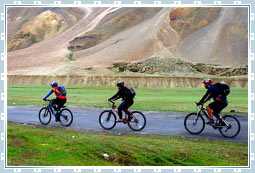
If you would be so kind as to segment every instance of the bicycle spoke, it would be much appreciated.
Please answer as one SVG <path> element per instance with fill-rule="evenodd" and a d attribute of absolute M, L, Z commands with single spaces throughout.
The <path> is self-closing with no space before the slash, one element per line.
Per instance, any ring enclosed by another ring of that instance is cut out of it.
<path fill-rule="evenodd" d="M 146 123 L 146 119 L 144 115 L 140 112 L 136 111 L 133 111 L 131 117 L 132 115 L 132 118 L 130 122 L 128 124 L 131 129 L 135 131 L 139 131 L 143 129 L 145 127 Z"/>
<path fill-rule="evenodd" d="M 198 134 L 202 132 L 205 126 L 205 123 L 203 118 L 199 115 L 196 114 L 198 113 L 190 113 L 192 114 L 188 114 L 185 119 L 184 122 L 185 129 L 190 133 L 193 134 Z"/>
<path fill-rule="evenodd" d="M 223 117 L 223 122 L 225 125 L 220 128 L 219 131 L 224 137 L 232 138 L 238 135 L 240 131 L 240 124 L 238 120 L 234 117 L 230 115 L 228 115 Z"/>
<path fill-rule="evenodd" d="M 49 123 L 51 119 L 51 114 L 49 110 L 47 110 L 49 109 L 45 107 L 43 108 L 39 111 L 39 119 L 42 124 L 45 125 L 49 124 Z"/>
<path fill-rule="evenodd" d="M 66 109 L 62 109 L 60 112 L 60 121 L 61 125 L 67 127 L 71 125 L 73 120 L 73 116 L 71 111 L 69 109 L 65 108 Z"/>
<path fill-rule="evenodd" d="M 99 118 L 99 122 L 101 126 L 102 127 L 107 130 L 109 130 L 113 128 L 116 124 L 116 118 L 112 112 L 110 111 L 104 111 L 100 114 Z"/>

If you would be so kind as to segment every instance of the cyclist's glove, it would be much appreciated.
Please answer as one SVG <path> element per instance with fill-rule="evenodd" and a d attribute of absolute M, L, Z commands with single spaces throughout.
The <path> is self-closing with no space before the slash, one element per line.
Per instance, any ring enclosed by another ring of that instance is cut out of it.
<path fill-rule="evenodd" d="M 44 101 L 46 101 L 46 98 L 43 98 Z"/>
<path fill-rule="evenodd" d="M 197 104 L 196 102 L 197 106 L 204 104 L 203 103 L 203 102 L 199 101 Z"/>

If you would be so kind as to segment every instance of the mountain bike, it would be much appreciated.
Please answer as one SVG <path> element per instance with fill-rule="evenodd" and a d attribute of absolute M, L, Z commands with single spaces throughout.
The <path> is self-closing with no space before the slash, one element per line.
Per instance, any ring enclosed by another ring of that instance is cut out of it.
<path fill-rule="evenodd" d="M 44 125 L 48 125 L 51 120 L 52 114 L 56 117 L 57 112 L 60 116 L 60 117 L 59 121 L 62 126 L 67 127 L 71 125 L 73 121 L 73 115 L 71 111 L 67 108 L 65 107 L 67 106 L 62 106 L 59 111 L 54 111 L 54 109 L 52 103 L 53 100 L 47 100 L 49 99 L 45 100 L 49 102 L 49 104 L 45 107 L 41 108 L 39 112 L 39 118 L 40 122 Z"/>
<path fill-rule="evenodd" d="M 239 120 L 235 117 L 231 115 L 227 115 L 221 116 L 223 115 L 219 114 L 219 120 L 218 117 L 214 124 L 209 124 L 212 128 L 217 130 L 217 128 L 222 136 L 229 138 L 233 138 L 239 134 L 241 128 Z M 204 117 L 208 120 L 210 119 L 208 114 L 206 108 L 204 108 L 203 104 L 201 105 L 197 105 L 196 103 L 197 108 L 197 112 L 191 113 L 186 116 L 184 122 L 184 126 L 187 131 L 191 134 L 199 134 L 204 130 L 205 126 L 205 119 L 202 117 Z"/>
<path fill-rule="evenodd" d="M 108 102 L 112 109 L 103 111 L 99 116 L 99 123 L 101 126 L 103 128 L 107 130 L 113 129 L 118 122 L 117 119 L 118 111 L 115 105 L 115 102 L 110 101 Z M 125 118 L 124 118 L 122 123 L 126 124 L 134 131 L 139 131 L 143 130 L 146 125 L 146 119 L 143 113 L 138 111 L 132 111 L 131 114 L 131 119 L 132 120 L 128 121 L 128 116 L 125 112 Z"/>

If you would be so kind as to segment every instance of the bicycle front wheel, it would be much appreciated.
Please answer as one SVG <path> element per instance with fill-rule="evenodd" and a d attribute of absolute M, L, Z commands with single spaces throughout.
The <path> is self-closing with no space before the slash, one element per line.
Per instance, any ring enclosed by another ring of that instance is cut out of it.
<path fill-rule="evenodd" d="M 60 124 L 65 127 L 67 127 L 71 125 L 73 121 L 73 115 L 71 111 L 69 109 L 65 108 L 66 109 L 62 109 L 60 112 Z"/>
<path fill-rule="evenodd" d="M 51 120 L 51 114 L 50 110 L 46 107 L 43 107 L 39 112 L 39 119 L 42 124 L 45 125 L 49 124 L 49 123 Z"/>
<path fill-rule="evenodd" d="M 223 119 L 223 124 L 224 124 L 220 129 L 219 127 L 219 131 L 223 136 L 228 138 L 232 138 L 238 135 L 240 131 L 241 128 L 240 123 L 236 117 L 229 115 L 227 115 L 222 117 L 224 120 Z M 224 123 L 225 120 L 226 123 Z"/>
<path fill-rule="evenodd" d="M 116 117 L 114 113 L 113 114 L 111 110 L 106 110 L 102 112 L 99 117 L 99 123 L 101 126 L 103 128 L 107 130 L 110 130 L 115 127 L 116 123 Z"/>
<path fill-rule="evenodd" d="M 191 113 L 187 115 L 184 121 L 184 126 L 187 131 L 191 134 L 199 134 L 204 130 L 205 126 L 205 121 L 203 117 L 199 114 L 195 113 Z"/>
<path fill-rule="evenodd" d="M 131 120 L 128 124 L 128 125 L 131 129 L 135 131 L 139 131 L 143 130 L 146 125 L 146 119 L 143 113 L 142 113 L 138 111 L 135 111 L 131 113 L 132 120 L 131 118 Z"/>

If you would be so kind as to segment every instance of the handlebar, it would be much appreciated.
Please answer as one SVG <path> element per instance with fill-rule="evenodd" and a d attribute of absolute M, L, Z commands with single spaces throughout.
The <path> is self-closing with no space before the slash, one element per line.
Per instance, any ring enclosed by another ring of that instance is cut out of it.
<path fill-rule="evenodd" d="M 54 100 L 52 99 L 46 99 L 43 101 L 47 101 L 52 102 Z"/>
<path fill-rule="evenodd" d="M 111 106 L 113 110 L 114 109 L 116 108 L 115 103 L 114 101 L 108 100 L 109 105 L 111 104 L 109 102 L 113 103 L 112 104 Z"/>
<path fill-rule="evenodd" d="M 198 105 L 199 102 L 195 102 L 196 106 L 202 108 L 204 107 L 204 103 L 202 103 Z"/>
<path fill-rule="evenodd" d="M 206 109 L 204 107 L 204 103 L 200 103 L 202 104 L 198 105 L 199 102 L 195 102 L 197 111 L 200 111 Z"/>
<path fill-rule="evenodd" d="M 110 100 L 107 101 L 110 102 L 113 104 L 114 104 L 116 103 Z"/>

